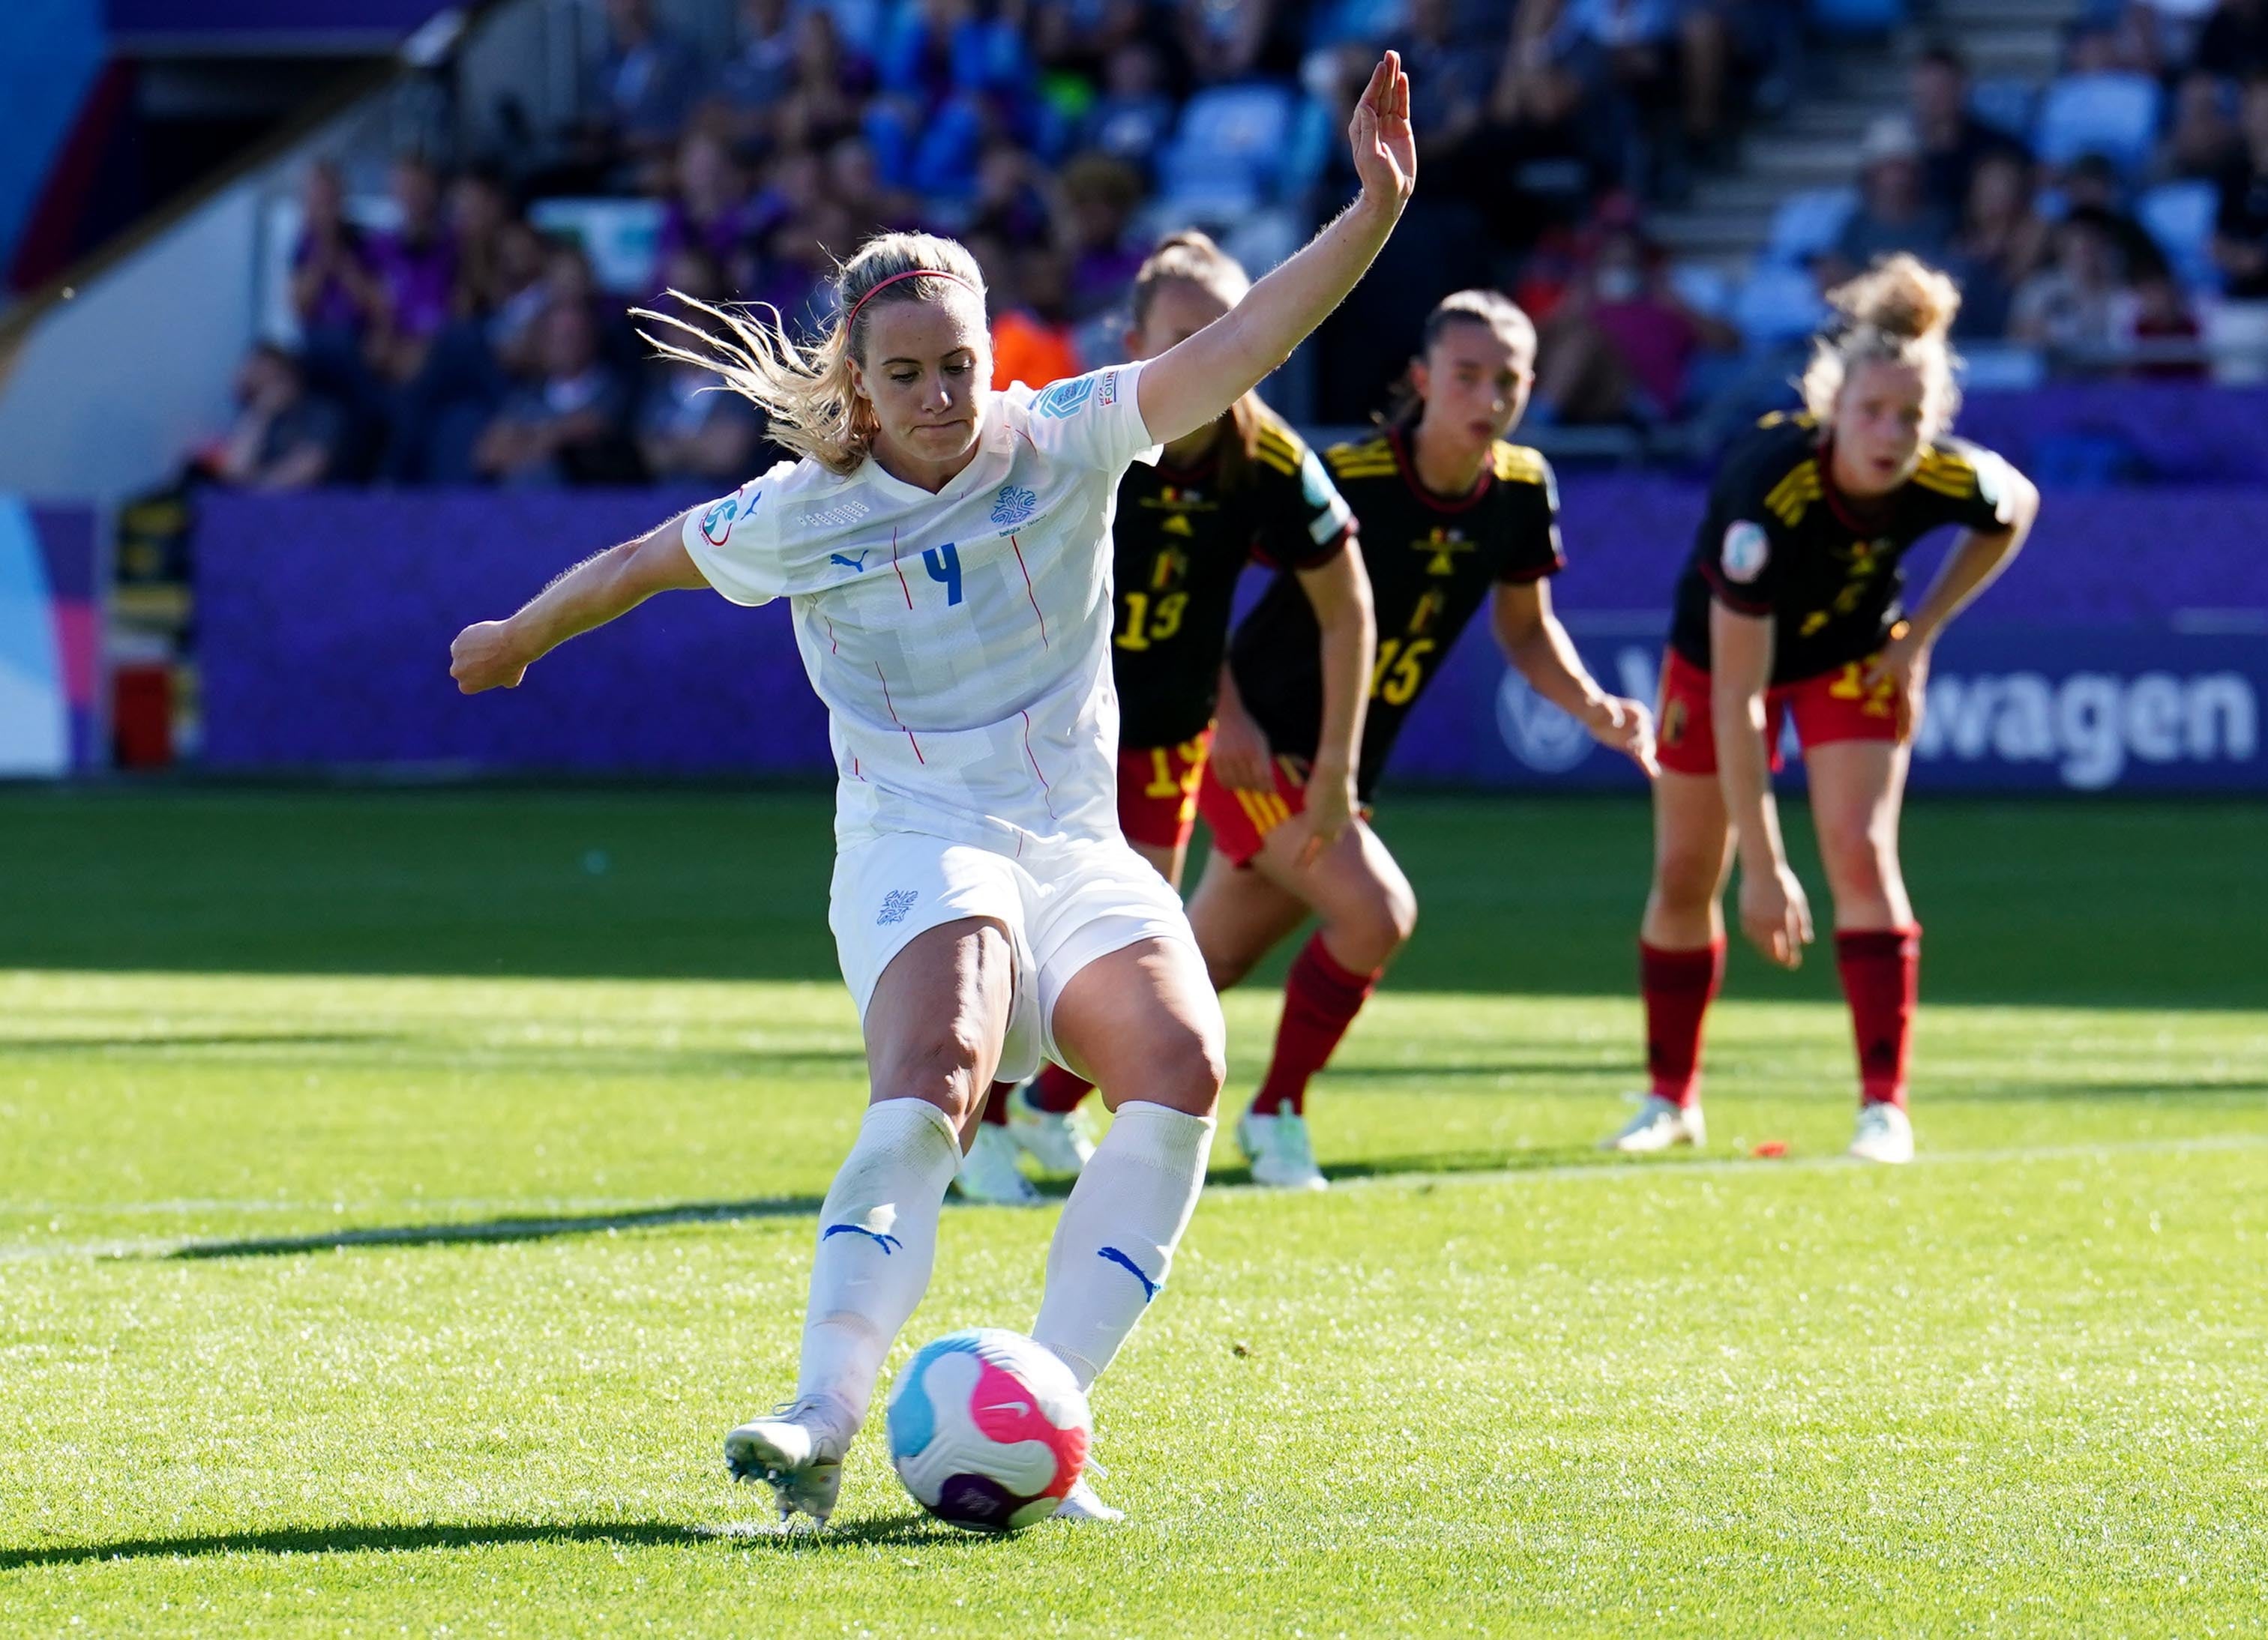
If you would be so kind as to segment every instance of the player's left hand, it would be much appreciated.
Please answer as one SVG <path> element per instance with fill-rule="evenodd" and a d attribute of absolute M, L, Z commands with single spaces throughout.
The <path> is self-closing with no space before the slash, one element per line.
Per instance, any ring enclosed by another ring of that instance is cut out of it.
<path fill-rule="evenodd" d="M 516 688 L 524 677 L 528 661 L 508 621 L 485 621 L 466 628 L 451 644 L 451 674 L 463 694 L 469 695 L 497 688 Z"/>
<path fill-rule="evenodd" d="M 1911 739 L 1918 730 L 1925 706 L 1932 647 L 1931 640 L 1917 636 L 1911 628 L 1904 628 L 1866 664 L 1862 680 L 1867 688 L 1894 688 L 1903 709 L 1900 720 L 1900 739 Z"/>
<path fill-rule="evenodd" d="M 1297 820 L 1307 833 L 1297 851 L 1297 862 L 1302 869 L 1311 866 L 1343 835 L 1352 822 L 1357 806 L 1351 775 L 1318 769 L 1312 771 L 1303 791 L 1303 810 Z"/>
<path fill-rule="evenodd" d="M 1653 718 L 1650 708 L 1635 699 L 1608 695 L 1594 702 L 1584 717 L 1585 726 L 1599 743 L 1633 759 L 1650 779 L 1659 776 L 1660 771 L 1656 757 Z"/>
<path fill-rule="evenodd" d="M 1414 137 L 1410 121 L 1409 82 L 1397 51 L 1387 51 L 1379 62 L 1351 117 L 1348 133 L 1354 163 L 1366 201 L 1383 205 L 1397 213 L 1414 194 L 1417 169 Z"/>

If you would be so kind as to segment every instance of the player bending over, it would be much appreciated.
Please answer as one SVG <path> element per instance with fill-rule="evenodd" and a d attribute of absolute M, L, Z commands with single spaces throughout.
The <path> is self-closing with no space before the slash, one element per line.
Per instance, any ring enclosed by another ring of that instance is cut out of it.
<path fill-rule="evenodd" d="M 1378 65 L 1349 125 L 1362 192 L 1353 205 L 1213 326 L 1154 359 L 994 396 L 982 280 L 963 246 L 924 235 L 882 235 L 862 246 L 836 279 L 839 321 L 812 351 L 750 315 L 709 311 L 730 333 L 693 353 L 769 414 L 772 436 L 802 458 L 568 572 L 509 620 L 471 626 L 455 640 L 451 670 L 466 693 L 512 685 L 548 651 L 664 590 L 708 585 L 746 605 L 786 596 L 806 673 L 828 708 L 839 795 L 829 923 L 863 1024 L 873 1100 L 822 1204 L 794 1401 L 725 1438 L 732 1471 L 771 1484 L 782 1511 L 827 1519 L 887 1351 L 929 1283 L 943 1197 L 990 1082 L 1028 1075 L 1044 1051 L 1094 1075 L 1117 1119 L 1064 1205 L 1033 1335 L 1090 1385 L 1163 1283 L 1202 1183 L 1223 1067 L 1220 1010 L 1176 896 L 1118 835 L 1115 808 L 1116 705 L 1110 684 L 1109 518 L 1126 467 L 1212 423 L 1276 366 L 1352 288 L 1389 234 L 1415 184 L 1406 80 L 1393 53 Z M 1064 1512 L 1108 1514 L 1081 1482 Z"/>
<path fill-rule="evenodd" d="M 1738 906 L 1742 931 L 1771 962 L 1793 969 L 1814 933 L 1805 895 L 1786 857 L 1771 786 L 1785 721 L 1791 717 L 1802 746 L 1815 825 L 1834 903 L 1837 966 L 1856 1030 L 1862 1101 L 1852 1155 L 1884 1163 L 1911 1160 L 1914 1137 L 1904 1107 L 1920 940 L 1896 851 L 1901 801 L 1934 640 L 2018 551 L 2037 513 L 2036 489 L 1996 454 L 1947 436 L 1959 401 L 1946 336 L 1961 299 L 1952 280 L 1901 254 L 1830 293 L 1841 321 L 1820 335 L 1801 384 L 1806 414 L 1770 417 L 1728 452 L 1678 592 L 1661 692 L 1660 778 L 1654 786 L 1655 864 L 1639 941 L 1651 1093 L 1609 1147 L 1635 1152 L 1705 1142 L 1698 1071 L 1704 1016 L 1722 980 L 1726 945 L 1720 899 L 1736 852 L 1742 869 Z M 1937 577 L 1910 615 L 1902 611 L 1903 556 L 1920 537 L 1948 523 L 1963 529 Z"/>
<path fill-rule="evenodd" d="M 1119 824 L 1128 841 L 1178 889 L 1196 817 L 1197 786 L 1207 761 L 1236 584 L 1245 564 L 1255 560 L 1292 572 L 1315 614 L 1323 709 L 1318 750 L 1304 820 L 1309 851 L 1334 843 L 1352 818 L 1352 775 L 1373 647 L 1370 599 L 1349 511 L 1314 453 L 1251 393 L 1219 419 L 1167 446 L 1155 467 L 1133 467 L 1121 482 L 1113 531 L 1116 612 L 1111 664 L 1121 710 L 1117 798 Z M 1094 1147 L 1074 1113 L 1092 1085 L 1052 1062 L 1023 1084 L 996 1088 L 956 1187 L 971 1200 L 1028 1204 L 1042 1200 L 1016 1162 L 1020 1148 L 1050 1172 L 1077 1173 Z M 1134 282 L 1127 350 L 1137 360 L 1162 354 L 1228 312 L 1250 287 L 1245 270 L 1203 233 L 1170 236 L 1145 263 Z"/>
<path fill-rule="evenodd" d="M 1524 409 L 1533 380 L 1535 331 L 1522 311 L 1494 291 L 1469 290 L 1447 297 L 1428 316 L 1403 403 L 1377 439 L 1331 449 L 1326 465 L 1356 517 L 1379 637 L 1353 781 L 1356 802 L 1366 813 L 1396 736 L 1456 638 L 1486 598 L 1502 649 L 1542 696 L 1576 716 L 1597 739 L 1652 769 L 1652 718 L 1644 704 L 1608 695 L 1592 680 L 1552 612 L 1546 578 L 1562 568 L 1554 479 L 1542 455 L 1502 441 Z M 1314 607 L 1292 577 L 1282 574 L 1234 636 L 1211 759 L 1198 796 L 1215 847 L 1189 911 L 1212 979 L 1225 989 L 1314 912 L 1322 925 L 1293 960 L 1270 1068 L 1236 1133 L 1256 1183 L 1289 1188 L 1323 1188 L 1303 1114 L 1307 1085 L 1332 1053 L 1416 921 L 1414 892 L 1381 839 L 1359 816 L 1321 850 L 1295 817 L 1325 793 L 1336 808 L 1350 771 L 1321 757 L 1329 707 Z"/>

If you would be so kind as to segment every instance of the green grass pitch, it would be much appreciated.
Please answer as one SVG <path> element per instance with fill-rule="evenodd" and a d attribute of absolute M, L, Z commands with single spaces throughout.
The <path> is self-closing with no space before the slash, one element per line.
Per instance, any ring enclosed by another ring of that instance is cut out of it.
<path fill-rule="evenodd" d="M 1908 857 L 1929 936 L 1915 1109 L 1923 1158 L 1903 1172 L 1847 1166 L 1852 1049 L 1825 953 L 1789 978 L 1738 960 L 1712 1041 L 1712 1153 L 1619 1165 L 1591 1150 L 1638 1081 L 1631 940 L 1647 846 L 1644 811 L 1622 804 L 1397 800 L 1381 820 L 1425 901 L 1418 940 L 1319 1089 L 1313 1111 L 1333 1191 L 1290 1201 L 1246 1188 L 1226 1142 L 1169 1289 L 1097 1393 L 1098 1452 L 1128 1526 L 979 1541 L 925 1523 L 864 1437 L 836 1531 L 784 1538 L 720 1469 L 721 1433 L 789 1388 L 815 1206 L 863 1102 L 862 1059 L 824 932 L 827 813 L 814 793 L 188 791 L 0 797 L 0 1634 L 1079 1635 L 2257 1633 L 2268 1619 L 2268 927 L 2257 806 L 1923 805 L 1909 817 Z M 1029 1323 L 1052 1214 L 954 1209 L 932 1294 L 900 1349 L 957 1325 Z M 1229 999 L 1234 1099 L 1259 1072 L 1278 999 L 1259 983 Z"/>

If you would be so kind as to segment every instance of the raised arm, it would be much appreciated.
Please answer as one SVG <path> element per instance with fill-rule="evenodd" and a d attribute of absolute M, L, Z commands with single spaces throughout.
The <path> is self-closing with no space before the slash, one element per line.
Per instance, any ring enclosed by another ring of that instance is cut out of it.
<path fill-rule="evenodd" d="M 1278 367 L 1356 285 L 1386 241 L 1415 188 L 1416 159 L 1409 118 L 1409 85 L 1396 53 L 1388 51 L 1380 62 L 1350 121 L 1349 136 L 1363 190 L 1352 204 L 1303 248 L 1259 281 L 1230 312 L 1145 364 L 1138 378 L 1138 408 L 1152 440 L 1167 444 L 1210 423 Z"/>
<path fill-rule="evenodd" d="M 615 619 L 654 594 L 662 591 L 701 588 L 709 584 L 683 547 L 681 517 L 668 520 L 646 535 L 596 554 L 559 576 L 509 619 L 471 625 L 458 635 L 451 649 L 451 673 L 464 694 L 518 686 L 529 666 L 562 643 Z"/>

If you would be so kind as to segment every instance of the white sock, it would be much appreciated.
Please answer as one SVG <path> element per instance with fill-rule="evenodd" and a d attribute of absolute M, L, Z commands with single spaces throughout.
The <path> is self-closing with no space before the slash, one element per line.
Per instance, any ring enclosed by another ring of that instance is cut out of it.
<path fill-rule="evenodd" d="M 943 1111 L 922 1099 L 902 1097 L 869 1106 L 852 1149 L 837 1173 L 822 1205 L 801 1355 L 797 1397 L 827 1396 L 856 1424 L 863 1423 L 886 1352 L 924 1294 L 932 1270 L 941 1202 L 961 1157 L 957 1137 Z"/>
<path fill-rule="evenodd" d="M 1082 1170 L 1063 1210 L 1049 1257 L 1044 1298 L 1032 1335 L 1067 1362 L 1084 1388 L 1107 1366 L 1163 1283 L 1201 1189 L 1215 1122 L 1151 1102 L 1130 1101 L 1118 1107 L 1108 1132 Z"/>

